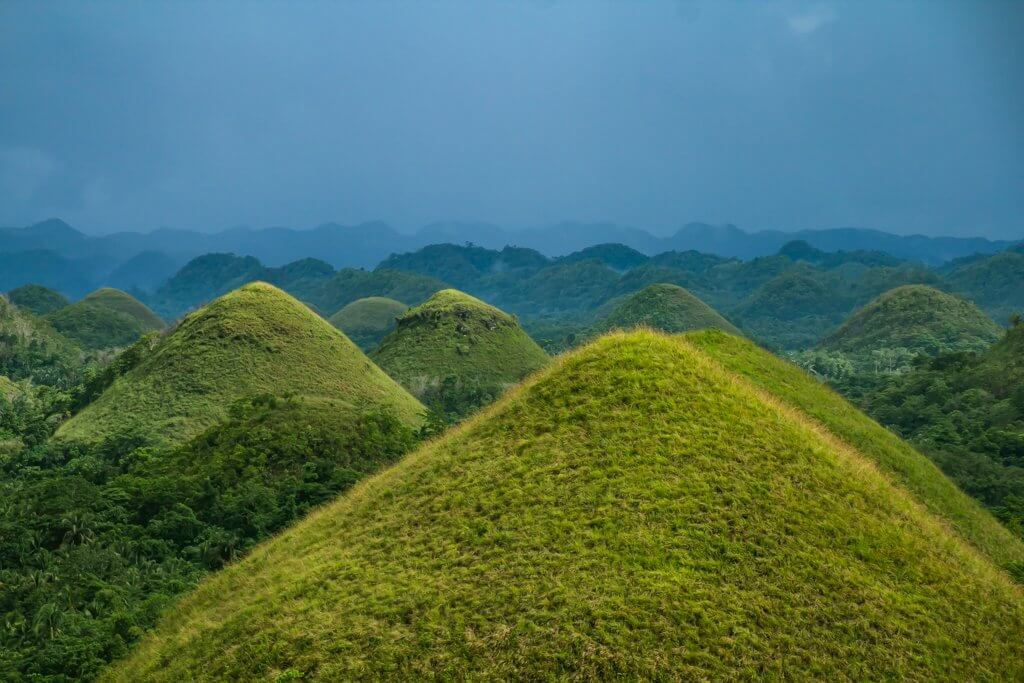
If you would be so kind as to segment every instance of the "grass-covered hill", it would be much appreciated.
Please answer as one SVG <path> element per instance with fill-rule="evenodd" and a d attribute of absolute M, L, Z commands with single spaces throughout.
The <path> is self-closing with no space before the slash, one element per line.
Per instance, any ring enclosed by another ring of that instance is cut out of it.
<path fill-rule="evenodd" d="M 47 321 L 17 307 L 4 296 L 0 296 L 0 374 L 15 380 L 31 378 L 34 383 L 69 388 L 78 381 L 83 359 L 82 349 L 75 343 L 56 331 Z"/>
<path fill-rule="evenodd" d="M 448 289 L 437 293 L 424 303 L 409 310 L 398 321 L 396 329 L 383 340 L 372 356 L 381 368 L 428 404 L 439 402 L 446 411 L 461 415 L 494 398 L 508 387 L 549 362 L 549 357 L 522 329 L 515 318 L 473 297 L 456 290 Z"/>
<path fill-rule="evenodd" d="M 266 283 L 252 283 L 226 295 L 189 316 L 146 357 L 59 429 L 55 437 L 66 440 L 98 441 L 121 432 L 135 433 L 158 444 L 183 440 L 224 419 L 228 406 L 238 399 L 257 394 L 316 396 L 393 409 L 404 421 L 415 421 L 423 407 L 384 373 L 339 331 L 291 296 Z"/>
<path fill-rule="evenodd" d="M 713 328 L 740 335 L 740 331 L 713 309 L 685 289 L 671 284 L 654 284 L 621 300 L 593 326 L 593 332 L 598 334 L 615 329 L 628 329 L 643 326 L 670 333 L 676 333 L 702 329 Z"/>
<path fill-rule="evenodd" d="M 972 303 L 959 297 L 922 285 L 907 285 L 886 292 L 857 311 L 838 329 L 822 342 L 822 348 L 850 353 L 864 353 L 883 348 L 904 348 L 916 353 L 934 354 L 945 351 L 976 351 L 984 348 L 1000 338 L 1003 330 Z"/>
<path fill-rule="evenodd" d="M 39 315 L 45 315 L 70 305 L 70 301 L 57 291 L 38 284 L 27 284 L 10 291 L 7 295 L 8 300 L 20 309 Z"/>
<path fill-rule="evenodd" d="M 458 679 L 689 679 L 783 678 L 831 680 L 904 679 L 1015 680 L 1024 675 L 1024 595 L 1018 585 L 853 442 L 684 339 L 636 331 L 611 335 L 561 359 L 491 409 L 405 458 L 214 576 L 176 606 L 132 655 L 107 673 L 106 680 L 246 680 L 419 678 Z"/>
<path fill-rule="evenodd" d="M 47 319 L 58 331 L 86 348 L 101 349 L 126 346 L 136 341 L 145 333 L 165 328 L 164 322 L 144 304 L 125 292 L 110 288 L 104 288 L 94 292 L 77 302 L 47 315 Z"/>
<path fill-rule="evenodd" d="M 409 307 L 398 301 L 384 297 L 367 297 L 348 304 L 329 318 L 329 322 L 343 332 L 364 351 L 369 351 L 377 346 L 384 337 L 396 326 L 398 317 L 405 313 Z"/>

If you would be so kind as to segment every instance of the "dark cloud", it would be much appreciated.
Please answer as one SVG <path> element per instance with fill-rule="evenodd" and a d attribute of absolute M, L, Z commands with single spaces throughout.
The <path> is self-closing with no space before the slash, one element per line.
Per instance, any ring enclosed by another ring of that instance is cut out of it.
<path fill-rule="evenodd" d="M 239 224 L 296 226 L 381 219 L 408 229 L 438 219 L 485 220 L 514 227 L 571 219 L 615 221 L 662 232 L 692 220 L 786 229 L 855 225 L 896 231 L 1017 237 L 1024 235 L 1024 128 L 1021 3 L 699 2 L 0 3 L 0 224 L 18 225 L 56 214 L 88 230 L 148 229 L 162 225 L 213 230 Z"/>

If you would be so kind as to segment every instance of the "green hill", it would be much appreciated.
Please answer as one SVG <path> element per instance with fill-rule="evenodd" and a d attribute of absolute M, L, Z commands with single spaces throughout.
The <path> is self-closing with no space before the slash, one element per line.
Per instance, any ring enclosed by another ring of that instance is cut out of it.
<path fill-rule="evenodd" d="M 376 404 L 393 409 L 404 421 L 415 421 L 423 407 L 367 359 L 346 337 L 294 298 L 266 283 L 252 283 L 224 296 L 188 316 L 137 365 L 116 380 L 102 395 L 61 427 L 56 436 L 61 439 L 96 441 L 125 430 L 159 443 L 183 440 L 222 420 L 229 405 L 237 399 L 257 394 L 316 396 L 343 400 L 353 404 Z"/>
<path fill-rule="evenodd" d="M 396 329 L 386 337 L 372 355 L 373 359 L 392 377 L 428 404 L 437 401 L 449 412 L 461 415 L 494 398 L 512 384 L 548 363 L 549 357 L 521 328 L 515 318 L 475 298 L 456 290 L 448 289 L 439 292 L 421 305 L 411 309 L 399 319 Z"/>
<path fill-rule="evenodd" d="M 107 673 L 107 680 L 332 680 L 402 678 L 530 680 L 575 679 L 1015 680 L 1024 676 L 1024 597 L 1019 587 L 851 444 L 764 389 L 734 374 L 684 339 L 635 332 L 614 334 L 565 357 L 489 410 L 363 483 L 207 581 L 177 605 L 129 658 Z"/>
<path fill-rule="evenodd" d="M 907 285 L 888 291 L 854 313 L 841 327 L 822 342 L 823 348 L 851 353 L 863 353 L 882 348 L 906 348 L 914 352 L 933 354 L 945 351 L 963 351 L 983 349 L 1001 337 L 1002 329 L 970 302 L 925 285 Z"/>
<path fill-rule="evenodd" d="M 61 333 L 89 349 L 101 349 L 126 346 L 137 341 L 144 333 L 165 328 L 164 322 L 146 306 L 127 293 L 111 288 L 103 288 L 92 293 L 81 300 L 46 316 L 47 320 Z"/>
<path fill-rule="evenodd" d="M 385 336 L 396 326 L 397 318 L 406 312 L 409 307 L 398 301 L 384 297 L 367 297 L 348 304 L 329 318 L 329 322 L 342 331 L 365 352 L 375 348 Z"/>
<path fill-rule="evenodd" d="M 1024 253 L 1019 245 L 1000 253 L 968 262 L 948 273 L 946 279 L 952 290 L 973 301 L 999 323 L 1006 323 L 1011 314 L 1024 312 Z"/>
<path fill-rule="evenodd" d="M 60 293 L 56 291 L 38 284 L 27 284 L 7 292 L 8 300 L 13 304 L 21 309 L 39 315 L 45 315 L 70 305 L 70 301 Z"/>
<path fill-rule="evenodd" d="M 0 296 L 0 373 L 14 380 L 29 378 L 35 383 L 69 388 L 78 381 L 83 359 L 83 353 L 79 346 L 55 330 L 47 321 L 13 305 L 4 296 Z"/>
<path fill-rule="evenodd" d="M 620 300 L 609 313 L 601 318 L 593 327 L 594 333 L 601 333 L 615 329 L 628 329 L 643 326 L 670 333 L 677 333 L 700 329 L 713 328 L 737 334 L 741 332 L 713 309 L 685 289 L 672 284 L 654 284 Z"/>

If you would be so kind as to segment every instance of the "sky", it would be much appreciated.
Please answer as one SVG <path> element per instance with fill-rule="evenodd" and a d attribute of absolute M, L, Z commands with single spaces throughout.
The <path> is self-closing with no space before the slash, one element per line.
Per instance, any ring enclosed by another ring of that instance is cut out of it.
<path fill-rule="evenodd" d="M 544 226 L 566 220 L 616 222 L 664 235 L 691 221 L 735 224 L 748 230 L 859 226 L 897 232 L 1024 238 L 1024 3 L 969 0 L 814 2 L 477 0 L 397 2 L 37 2 L 0 0 L 0 225 L 17 226 L 56 216 L 92 233 L 171 227 L 215 231 L 239 225 L 309 227 L 326 222 L 385 221 L 405 231 L 436 221 L 483 221 L 511 228 Z"/>

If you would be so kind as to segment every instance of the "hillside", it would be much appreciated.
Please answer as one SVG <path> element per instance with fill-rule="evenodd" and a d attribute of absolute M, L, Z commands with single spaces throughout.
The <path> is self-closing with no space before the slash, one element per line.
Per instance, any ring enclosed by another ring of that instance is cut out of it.
<path fill-rule="evenodd" d="M 106 680 L 261 680 L 417 677 L 444 679 L 724 679 L 728 678 L 1013 680 L 1024 676 L 1024 598 L 1019 587 L 874 466 L 871 459 L 791 406 L 735 375 L 683 339 L 636 332 L 612 335 L 569 355 L 460 428 L 427 445 L 214 576 L 176 606 L 132 655 L 108 673 Z"/>
<path fill-rule="evenodd" d="M 158 443 L 183 440 L 224 419 L 228 405 L 240 398 L 261 393 L 306 395 L 340 399 L 355 404 L 374 404 L 393 409 L 404 421 L 415 421 L 422 407 L 366 358 L 346 337 L 294 298 L 266 283 L 253 283 L 226 295 L 189 316 L 149 354 L 81 412 L 62 425 L 56 435 L 58 439 L 96 441 L 120 432 L 133 432 Z"/>
<path fill-rule="evenodd" d="M 821 344 L 823 348 L 851 353 L 864 353 L 883 348 L 905 348 L 913 352 L 931 354 L 947 351 L 981 350 L 1001 337 L 1001 328 L 970 302 L 927 286 L 909 285 L 896 288 L 883 294 L 857 311 Z"/>
<path fill-rule="evenodd" d="M 490 401 L 512 384 L 548 363 L 549 357 L 521 328 L 515 318 L 464 293 L 449 289 L 437 293 L 421 305 L 411 309 L 399 319 L 396 329 L 383 340 L 371 357 L 382 369 L 426 403 L 438 399 L 449 412 L 464 414 L 476 406 Z"/>
<path fill-rule="evenodd" d="M 81 300 L 46 316 L 47 320 L 60 332 L 86 348 L 101 349 L 126 346 L 136 341 L 145 333 L 165 328 L 164 322 L 146 306 L 127 293 L 111 288 L 103 288 L 92 293 Z"/>
<path fill-rule="evenodd" d="M 1024 312 L 1024 254 L 1019 245 L 988 257 L 970 261 L 951 270 L 946 277 L 952 290 L 974 302 L 1000 324 L 1006 324 L 1011 314 Z"/>
<path fill-rule="evenodd" d="M 593 333 L 601 333 L 615 329 L 630 329 L 643 326 L 670 333 L 677 333 L 700 329 L 713 328 L 736 334 L 741 334 L 736 328 L 712 308 L 683 288 L 670 284 L 654 284 L 625 298 L 593 326 Z"/>
<path fill-rule="evenodd" d="M 0 374 L 15 380 L 31 378 L 34 383 L 70 388 L 79 378 L 83 353 L 79 346 L 59 333 L 46 321 L 11 304 L 6 297 L 0 296 L 0 351 Z"/>
<path fill-rule="evenodd" d="M 12 290 L 7 294 L 8 300 L 20 309 L 39 315 L 45 315 L 70 305 L 70 301 L 58 292 L 38 284 L 27 284 Z"/>
<path fill-rule="evenodd" d="M 380 342 L 397 324 L 397 318 L 406 312 L 409 307 L 398 301 L 384 297 L 367 297 L 348 304 L 329 318 L 328 321 L 343 332 L 364 351 L 369 351 L 377 346 Z"/>

